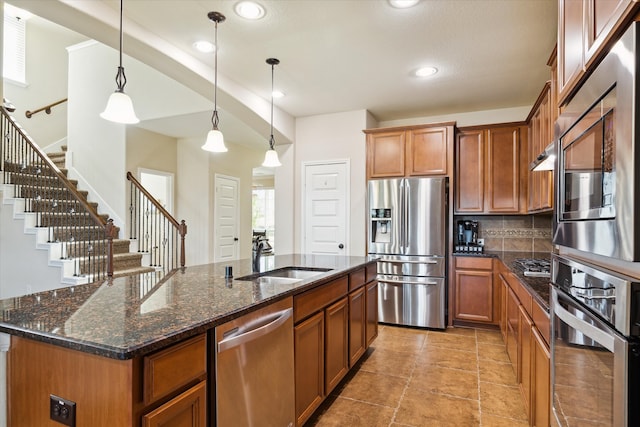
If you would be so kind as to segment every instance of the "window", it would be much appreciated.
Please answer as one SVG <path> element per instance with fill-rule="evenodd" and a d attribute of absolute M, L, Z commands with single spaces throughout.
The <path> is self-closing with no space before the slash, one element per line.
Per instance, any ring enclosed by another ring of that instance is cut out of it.
<path fill-rule="evenodd" d="M 266 231 L 266 236 L 271 247 L 275 248 L 274 243 L 275 217 L 275 207 L 274 203 L 275 197 L 275 190 L 272 188 L 254 188 L 252 198 L 252 227 L 254 231 Z"/>
<path fill-rule="evenodd" d="M 3 77 L 22 84 L 26 84 L 26 41 L 26 20 L 29 16 L 27 12 L 7 4 L 5 4 L 4 17 L 3 48 Z"/>

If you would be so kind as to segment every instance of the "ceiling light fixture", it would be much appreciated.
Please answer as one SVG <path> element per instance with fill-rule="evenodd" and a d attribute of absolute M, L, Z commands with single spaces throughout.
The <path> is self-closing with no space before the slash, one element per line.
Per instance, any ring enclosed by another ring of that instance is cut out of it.
<path fill-rule="evenodd" d="M 214 52 L 215 48 L 215 47 L 211 42 L 202 40 L 200 41 L 196 41 L 193 45 L 194 48 L 200 52 L 205 53 L 209 53 Z"/>
<path fill-rule="evenodd" d="M 130 97 L 123 92 L 127 81 L 122 63 L 123 49 L 123 0 L 120 0 L 120 34 L 119 65 L 116 77 L 117 88 L 115 92 L 110 95 L 105 110 L 99 115 L 104 119 L 118 123 L 131 124 L 140 123 L 136 115 Z"/>
<path fill-rule="evenodd" d="M 422 67 L 418 69 L 414 73 L 416 77 L 428 77 L 433 75 L 437 73 L 438 69 L 434 67 Z"/>
<path fill-rule="evenodd" d="M 259 4 L 252 1 L 242 1 L 237 3 L 235 7 L 235 12 L 240 16 L 246 19 L 254 20 L 258 20 L 265 16 L 265 9 Z"/>
<path fill-rule="evenodd" d="M 268 167 L 277 167 L 282 166 L 278 158 L 278 155 L 274 148 L 275 142 L 273 132 L 273 113 L 274 105 L 273 101 L 274 97 L 273 93 L 274 83 L 274 67 L 280 63 L 279 59 L 273 58 L 268 58 L 266 61 L 267 64 L 271 65 L 272 89 L 271 102 L 271 123 L 269 145 L 269 150 L 266 152 L 264 161 L 261 166 Z"/>
<path fill-rule="evenodd" d="M 206 151 L 215 152 L 226 152 L 228 150 L 224 143 L 224 138 L 222 132 L 218 130 L 218 125 L 219 121 L 217 109 L 217 62 L 218 48 L 217 31 L 218 23 L 224 22 L 225 16 L 218 12 L 208 12 L 208 18 L 215 23 L 215 38 L 214 43 L 215 47 L 215 55 L 214 70 L 215 74 L 214 81 L 214 108 L 211 120 L 213 129 L 208 132 L 207 138 L 205 143 L 201 148 Z"/>
<path fill-rule="evenodd" d="M 394 7 L 395 8 L 403 9 L 412 7 L 419 3 L 420 0 L 389 0 L 390 5 Z"/>

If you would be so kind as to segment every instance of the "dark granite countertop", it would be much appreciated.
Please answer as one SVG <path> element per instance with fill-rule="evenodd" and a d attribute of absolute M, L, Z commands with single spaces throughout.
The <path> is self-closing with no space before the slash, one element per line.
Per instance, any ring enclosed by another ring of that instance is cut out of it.
<path fill-rule="evenodd" d="M 230 265 L 236 278 L 251 274 L 251 260 L 245 260 L 188 267 L 165 274 L 155 273 L 123 277 L 107 281 L 65 288 L 1 300 L 2 317 L 0 332 L 7 333 L 115 359 L 130 359 L 151 352 L 192 336 L 200 334 L 216 326 L 269 303 L 305 291 L 374 261 L 375 257 L 322 256 L 316 255 L 280 255 L 262 258 L 261 272 L 291 266 L 332 269 L 311 278 L 293 283 L 264 285 L 253 281 L 231 280 L 225 279 L 225 266 Z"/>
<path fill-rule="evenodd" d="M 513 262 L 519 258 L 530 258 L 551 260 L 551 252 L 514 252 L 488 251 L 483 253 L 454 253 L 455 256 L 491 257 L 500 259 L 510 270 L 526 287 L 542 308 L 549 312 L 550 306 L 549 300 L 550 294 L 550 278 L 533 277 L 525 276 L 522 269 Z"/>

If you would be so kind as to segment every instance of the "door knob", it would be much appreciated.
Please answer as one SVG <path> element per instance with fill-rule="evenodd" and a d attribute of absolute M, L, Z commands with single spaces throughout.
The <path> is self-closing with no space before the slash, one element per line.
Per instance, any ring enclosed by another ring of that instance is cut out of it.
<path fill-rule="evenodd" d="M 239 239 L 236 237 L 234 237 L 234 241 L 238 241 Z"/>
<path fill-rule="evenodd" d="M 338 245 L 339 249 L 343 249 L 344 247 L 345 246 L 341 243 Z"/>

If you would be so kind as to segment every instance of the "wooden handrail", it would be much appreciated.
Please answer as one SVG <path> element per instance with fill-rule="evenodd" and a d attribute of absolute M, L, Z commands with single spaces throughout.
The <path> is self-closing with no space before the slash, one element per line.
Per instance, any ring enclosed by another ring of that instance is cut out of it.
<path fill-rule="evenodd" d="M 43 163 L 44 163 L 54 172 L 56 176 L 63 184 L 86 209 L 92 218 L 102 226 L 106 226 L 107 221 L 99 215 L 97 211 L 87 201 L 79 192 L 76 188 L 52 161 L 44 151 L 36 144 L 32 141 L 30 136 L 28 136 L 16 122 L 14 118 L 10 115 L 3 106 L 0 110 L 3 115 L 14 125 L 15 129 L 27 143 L 37 154 Z"/>
<path fill-rule="evenodd" d="M 33 115 L 38 113 L 44 110 L 46 114 L 51 114 L 51 108 L 58 105 L 68 101 L 68 97 L 63 99 L 40 108 L 33 111 L 28 110 L 24 113 L 27 118 L 31 118 Z"/>

